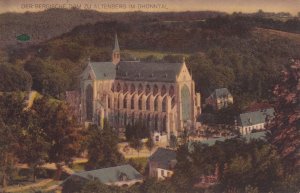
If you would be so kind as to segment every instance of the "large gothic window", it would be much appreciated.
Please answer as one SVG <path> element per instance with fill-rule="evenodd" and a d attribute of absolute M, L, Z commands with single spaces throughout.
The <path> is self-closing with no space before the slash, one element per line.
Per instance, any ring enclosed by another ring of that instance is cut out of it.
<path fill-rule="evenodd" d="M 182 118 L 184 121 L 191 120 L 191 95 L 189 89 L 187 85 L 184 85 L 181 90 L 181 94 L 182 108 Z"/>
<path fill-rule="evenodd" d="M 150 96 L 149 96 L 146 101 L 146 110 L 150 110 Z"/>
<path fill-rule="evenodd" d="M 126 95 L 123 100 L 123 108 L 126 109 L 127 107 L 127 105 L 128 95 Z"/>
<path fill-rule="evenodd" d="M 139 111 L 140 110 L 142 110 L 142 95 L 139 99 L 138 104 Z"/>
<path fill-rule="evenodd" d="M 156 97 L 154 101 L 154 110 L 157 111 L 158 111 L 158 97 Z"/>
<path fill-rule="evenodd" d="M 91 85 L 88 85 L 86 88 L 86 92 L 85 90 L 86 94 L 86 119 L 90 121 L 92 121 L 93 115 L 93 89 Z"/>
<path fill-rule="evenodd" d="M 135 103 L 134 98 L 134 94 L 131 98 L 131 109 L 134 109 L 134 101 Z"/>
<path fill-rule="evenodd" d="M 167 106 L 167 97 L 164 97 L 163 101 L 162 102 L 162 112 L 166 112 Z"/>
<path fill-rule="evenodd" d="M 111 108 L 111 99 L 108 95 L 108 108 Z"/>
<path fill-rule="evenodd" d="M 174 96 L 171 101 L 171 106 L 173 109 L 176 103 L 175 96 Z"/>

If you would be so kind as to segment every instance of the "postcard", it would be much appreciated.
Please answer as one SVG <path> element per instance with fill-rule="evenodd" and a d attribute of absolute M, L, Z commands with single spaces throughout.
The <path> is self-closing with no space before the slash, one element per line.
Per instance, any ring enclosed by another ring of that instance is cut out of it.
<path fill-rule="evenodd" d="M 7 193 L 239 193 L 300 193 L 300 1 L 290 0 L 184 0 L 0 0 L 0 192 Z"/>

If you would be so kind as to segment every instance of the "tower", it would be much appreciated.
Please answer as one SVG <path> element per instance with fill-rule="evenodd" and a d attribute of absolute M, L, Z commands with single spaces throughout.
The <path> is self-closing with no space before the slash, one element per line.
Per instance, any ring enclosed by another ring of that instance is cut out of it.
<path fill-rule="evenodd" d="M 120 50 L 118 40 L 117 34 L 115 34 L 115 43 L 112 55 L 112 62 L 115 66 L 116 65 L 120 62 Z"/>

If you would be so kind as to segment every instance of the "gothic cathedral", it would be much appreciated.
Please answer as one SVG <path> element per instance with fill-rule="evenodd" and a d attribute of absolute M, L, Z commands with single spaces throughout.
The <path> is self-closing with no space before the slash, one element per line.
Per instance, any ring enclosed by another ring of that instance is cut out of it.
<path fill-rule="evenodd" d="M 167 134 L 168 139 L 172 133 L 175 137 L 181 133 L 184 128 L 193 128 L 196 123 L 196 119 L 201 112 L 200 98 L 200 94 L 195 92 L 195 85 L 184 61 L 180 63 L 160 63 L 133 61 L 122 61 L 120 51 L 117 35 L 115 36 L 115 45 L 113 50 L 111 62 L 93 62 L 89 61 L 87 66 L 81 76 L 81 119 L 86 123 L 95 123 L 103 127 L 103 121 L 105 117 L 114 128 L 124 128 L 128 124 L 134 125 L 139 120 L 145 127 L 151 131 L 156 131 Z"/>

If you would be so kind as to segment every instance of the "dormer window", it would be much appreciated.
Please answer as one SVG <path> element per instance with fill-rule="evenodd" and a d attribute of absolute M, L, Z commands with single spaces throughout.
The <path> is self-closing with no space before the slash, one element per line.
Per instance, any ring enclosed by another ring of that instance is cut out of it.
<path fill-rule="evenodd" d="M 121 173 L 119 177 L 119 180 L 122 181 L 127 181 L 129 179 L 127 175 L 125 173 Z"/>

